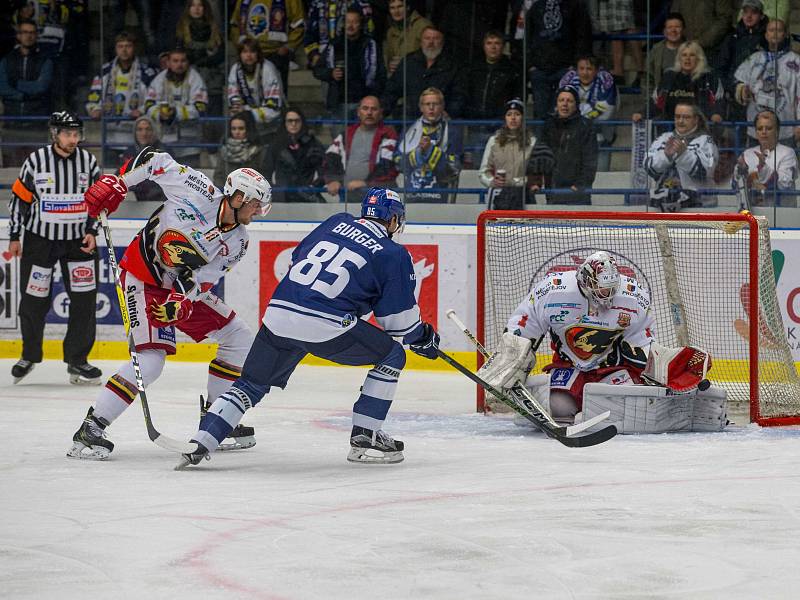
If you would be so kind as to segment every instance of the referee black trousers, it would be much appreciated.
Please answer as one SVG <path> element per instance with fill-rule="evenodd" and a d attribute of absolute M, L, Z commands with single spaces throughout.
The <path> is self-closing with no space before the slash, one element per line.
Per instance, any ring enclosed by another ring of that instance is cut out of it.
<path fill-rule="evenodd" d="M 44 298 L 27 293 L 29 279 L 34 266 L 51 270 L 56 263 L 60 264 L 63 281 L 70 300 L 67 331 L 63 343 L 64 362 L 68 364 L 84 364 L 96 338 L 96 302 L 99 267 L 98 255 L 96 249 L 91 255 L 81 251 L 82 239 L 66 240 L 50 240 L 26 230 L 24 234 L 20 267 L 20 297 L 19 314 L 23 346 L 22 359 L 37 363 L 42 361 L 43 355 L 42 349 L 45 319 L 51 305 L 52 284 Z M 91 290 L 77 292 L 72 290 L 68 261 L 84 261 L 94 259 L 95 283 Z"/>

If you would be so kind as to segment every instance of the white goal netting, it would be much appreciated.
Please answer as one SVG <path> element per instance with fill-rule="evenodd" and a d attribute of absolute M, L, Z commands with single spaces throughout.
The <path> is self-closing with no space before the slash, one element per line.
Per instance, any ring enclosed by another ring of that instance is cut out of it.
<path fill-rule="evenodd" d="M 650 291 L 658 341 L 666 346 L 691 345 L 709 350 L 715 362 L 708 379 L 728 390 L 729 401 L 748 411 L 753 420 L 767 425 L 800 421 L 800 383 L 785 336 L 776 294 L 767 220 L 739 215 L 655 215 L 651 213 L 491 213 L 484 213 L 479 220 L 479 333 L 489 349 L 494 348 L 511 313 L 536 282 L 550 272 L 575 270 L 587 255 L 601 249 L 614 254 L 622 273 L 632 276 Z M 538 368 L 550 361 L 549 338 L 545 338 L 539 350 Z"/>

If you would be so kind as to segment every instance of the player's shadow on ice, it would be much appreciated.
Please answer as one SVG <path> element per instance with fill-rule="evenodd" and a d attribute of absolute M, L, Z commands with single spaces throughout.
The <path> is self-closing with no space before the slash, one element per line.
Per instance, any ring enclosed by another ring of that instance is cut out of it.
<path fill-rule="evenodd" d="M 500 415 L 486 416 L 478 413 L 461 415 L 438 415 L 391 412 L 383 428 L 392 435 L 402 439 L 402 435 L 411 436 L 427 436 L 443 438 L 458 438 L 479 436 L 492 437 L 514 437 L 523 436 L 544 437 L 544 434 L 531 425 L 515 420 L 512 415 Z M 349 415 L 320 418 L 316 424 L 321 427 L 345 431 L 350 429 L 352 424 Z"/>

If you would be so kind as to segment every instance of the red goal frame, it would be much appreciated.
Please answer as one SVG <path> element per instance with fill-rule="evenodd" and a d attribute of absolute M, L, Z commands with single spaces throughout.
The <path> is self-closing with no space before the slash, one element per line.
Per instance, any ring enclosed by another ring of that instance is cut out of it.
<path fill-rule="evenodd" d="M 677 213 L 590 211 L 501 211 L 491 210 L 480 213 L 477 220 L 477 289 L 476 300 L 477 337 L 481 343 L 485 344 L 485 332 L 486 316 L 484 304 L 485 291 L 486 239 L 486 224 L 493 220 L 505 218 L 566 219 L 605 221 L 621 220 L 632 221 L 697 221 L 720 222 L 740 222 L 749 228 L 749 258 L 751 267 L 749 271 L 749 302 L 751 315 L 759 315 L 758 276 L 759 227 L 756 218 L 750 213 Z M 763 426 L 774 426 L 800 424 L 800 416 L 772 417 L 762 417 L 759 404 L 759 386 L 751 384 L 758 381 L 759 374 L 758 361 L 750 359 L 749 363 L 750 391 L 750 421 Z M 749 352 L 751 357 L 758 357 L 758 318 L 749 318 Z M 483 388 L 477 387 L 477 411 L 489 413 L 490 409 L 486 403 Z M 481 353 L 476 350 L 478 368 L 484 363 Z"/>

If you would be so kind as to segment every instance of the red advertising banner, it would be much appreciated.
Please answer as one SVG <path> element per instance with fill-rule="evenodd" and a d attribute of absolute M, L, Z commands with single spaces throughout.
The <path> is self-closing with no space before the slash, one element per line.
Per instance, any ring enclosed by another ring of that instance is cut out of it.
<path fill-rule="evenodd" d="M 422 320 L 431 323 L 434 328 L 438 328 L 438 300 L 439 296 L 438 283 L 438 246 L 434 244 L 413 244 L 405 246 L 411 254 L 416 280 L 415 294 L 420 308 Z M 259 241 L 259 315 L 262 315 L 275 288 L 288 270 L 293 248 L 297 245 L 298 241 Z"/>

